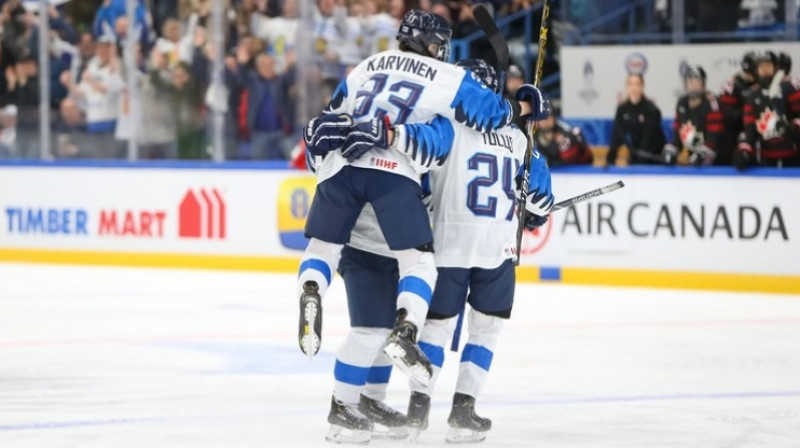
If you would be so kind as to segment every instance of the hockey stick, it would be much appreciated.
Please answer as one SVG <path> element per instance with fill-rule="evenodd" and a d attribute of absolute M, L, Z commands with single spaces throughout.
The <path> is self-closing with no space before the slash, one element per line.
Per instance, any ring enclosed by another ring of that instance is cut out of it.
<path fill-rule="evenodd" d="M 530 165 L 534 150 L 535 136 L 537 125 L 535 121 L 531 120 L 528 125 L 527 134 L 527 147 L 524 155 L 521 188 L 517 205 L 517 211 L 518 225 L 516 239 L 516 259 L 513 265 L 518 266 L 520 262 L 522 241 L 524 226 L 525 207 L 527 200 L 527 195 L 530 179 Z M 542 15 L 539 37 L 539 42 L 534 83 L 536 87 L 540 87 L 543 74 L 543 69 L 545 50 L 549 25 L 550 4 L 548 0 L 544 0 L 543 4 Z"/>
<path fill-rule="evenodd" d="M 485 35 L 491 46 L 497 61 L 497 67 L 498 83 L 501 93 L 505 87 L 505 81 L 506 75 L 509 65 L 509 53 L 508 46 L 504 37 L 498 28 L 492 16 L 483 4 L 478 4 L 473 9 L 473 13 L 475 20 Z"/>
<path fill-rule="evenodd" d="M 551 210 L 551 213 L 559 210 L 564 209 L 599 196 L 607 194 L 620 189 L 625 186 L 622 180 L 614 183 L 585 193 L 560 202 L 554 205 Z"/>
<path fill-rule="evenodd" d="M 473 14 L 476 22 L 483 32 L 490 44 L 495 55 L 497 63 L 496 69 L 498 78 L 498 84 L 501 93 L 505 87 L 505 81 L 506 75 L 509 65 L 509 50 L 505 38 L 498 28 L 492 16 L 483 4 L 478 4 L 473 9 Z M 451 345 L 451 351 L 458 351 L 465 312 L 465 308 L 462 308 L 459 314 Z"/>

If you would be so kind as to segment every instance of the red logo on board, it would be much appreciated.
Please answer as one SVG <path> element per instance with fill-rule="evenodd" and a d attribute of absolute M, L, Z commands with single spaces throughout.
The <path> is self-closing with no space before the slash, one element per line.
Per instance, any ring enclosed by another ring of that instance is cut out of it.
<path fill-rule="evenodd" d="M 226 239 L 226 203 L 219 192 L 215 187 L 210 190 L 202 189 L 196 190 L 189 189 L 184 196 L 179 207 L 179 237 L 186 238 Z"/>
<path fill-rule="evenodd" d="M 524 231 L 523 235 L 521 251 L 521 255 L 532 255 L 544 248 L 551 234 L 553 218 L 551 215 L 546 224 L 532 231 Z"/>

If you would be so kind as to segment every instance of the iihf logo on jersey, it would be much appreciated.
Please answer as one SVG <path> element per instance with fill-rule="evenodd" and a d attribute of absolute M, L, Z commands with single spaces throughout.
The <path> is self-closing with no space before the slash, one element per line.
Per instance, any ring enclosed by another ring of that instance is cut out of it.
<path fill-rule="evenodd" d="M 370 166 L 378 168 L 382 168 L 390 170 L 395 170 L 399 164 L 395 161 L 376 157 L 371 157 L 369 162 Z"/>

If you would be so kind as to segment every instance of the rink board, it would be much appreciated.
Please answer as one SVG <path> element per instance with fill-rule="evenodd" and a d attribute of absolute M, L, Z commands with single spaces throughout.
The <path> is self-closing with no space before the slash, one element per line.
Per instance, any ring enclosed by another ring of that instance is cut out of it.
<path fill-rule="evenodd" d="M 202 268 L 294 272 L 305 243 L 301 230 L 313 196 L 314 178 L 273 164 L 178 164 L 68 163 L 4 162 L 0 167 L 0 260 L 59 263 Z M 625 189 L 556 213 L 543 228 L 525 235 L 520 281 L 542 280 L 575 283 L 800 293 L 800 201 L 793 192 L 800 190 L 800 174 L 792 170 L 757 170 L 742 176 L 724 168 L 700 171 L 663 168 L 613 169 L 606 171 L 578 168 L 554 172 L 554 190 L 560 200 L 623 179 Z"/>

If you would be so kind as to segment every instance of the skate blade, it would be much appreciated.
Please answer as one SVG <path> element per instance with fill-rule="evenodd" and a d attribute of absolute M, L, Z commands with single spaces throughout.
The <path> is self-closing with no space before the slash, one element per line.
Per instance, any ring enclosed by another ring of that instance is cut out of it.
<path fill-rule="evenodd" d="M 317 305 L 312 300 L 305 305 L 303 316 L 304 320 L 303 333 L 300 338 L 300 343 L 303 353 L 307 355 L 310 361 L 315 356 L 319 349 L 321 344 L 321 338 L 313 330 L 315 321 L 319 312 Z"/>
<path fill-rule="evenodd" d="M 450 428 L 445 438 L 446 443 L 451 444 L 459 444 L 478 443 L 486 440 L 487 432 L 480 432 L 464 428 Z"/>
<path fill-rule="evenodd" d="M 338 444 L 343 444 L 366 445 L 370 443 L 371 437 L 371 432 L 368 430 L 355 430 L 336 425 L 332 425 L 325 437 L 326 442 Z"/>
<path fill-rule="evenodd" d="M 372 437 L 376 439 L 380 439 L 399 440 L 405 439 L 409 437 L 409 430 L 405 426 L 397 427 L 388 427 L 374 422 L 374 427 L 372 433 Z"/>
<path fill-rule="evenodd" d="M 383 352 L 389 357 L 393 364 L 410 378 L 425 387 L 429 387 L 430 375 L 424 367 L 418 364 L 410 366 L 405 363 L 406 354 L 405 350 L 398 345 L 390 342 L 384 347 Z"/>
<path fill-rule="evenodd" d="M 415 427 L 410 427 L 408 428 L 409 434 L 406 440 L 410 443 L 415 444 L 419 443 L 420 435 L 422 434 L 423 430 L 423 429 Z"/>

